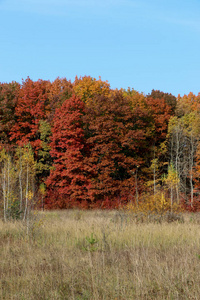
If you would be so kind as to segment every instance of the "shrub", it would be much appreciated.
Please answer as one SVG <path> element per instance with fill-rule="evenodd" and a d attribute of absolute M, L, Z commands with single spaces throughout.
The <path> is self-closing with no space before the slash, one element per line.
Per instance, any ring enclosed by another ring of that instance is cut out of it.
<path fill-rule="evenodd" d="M 165 196 L 163 192 L 159 191 L 154 195 L 148 195 L 150 194 L 143 195 L 142 199 L 140 199 L 138 203 L 134 202 L 128 203 L 125 208 L 128 212 L 132 214 L 137 222 L 141 222 L 148 221 L 158 222 L 165 221 L 170 222 L 179 220 L 181 210 L 181 206 L 176 203 L 171 204 L 171 203 L 170 199 Z"/>

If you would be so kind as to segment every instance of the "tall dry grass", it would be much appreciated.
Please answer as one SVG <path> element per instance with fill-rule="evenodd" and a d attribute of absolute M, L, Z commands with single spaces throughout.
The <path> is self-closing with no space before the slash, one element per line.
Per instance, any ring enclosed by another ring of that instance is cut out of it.
<path fill-rule="evenodd" d="M 0 223 L 0 299 L 25 299 L 29 300 L 52 299 L 142 299 L 200 299 L 200 216 L 196 215 L 185 216 L 185 223 L 136 224 L 131 217 L 121 212 L 107 211 L 59 211 L 40 213 L 40 221 L 33 224 L 28 234 L 21 222 Z"/>

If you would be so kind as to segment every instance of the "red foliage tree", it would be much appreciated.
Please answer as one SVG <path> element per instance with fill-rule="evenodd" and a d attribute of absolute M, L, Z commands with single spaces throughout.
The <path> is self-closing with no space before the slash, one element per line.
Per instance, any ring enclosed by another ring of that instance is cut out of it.
<path fill-rule="evenodd" d="M 15 111 L 16 122 L 11 129 L 10 135 L 11 135 L 10 139 L 15 142 L 22 147 L 25 144 L 30 143 L 36 153 L 40 146 L 41 142 L 39 136 L 39 124 L 40 120 L 45 119 L 47 115 L 48 102 L 47 91 L 49 86 L 49 82 L 41 80 L 34 82 L 28 77 L 22 84 L 19 94 Z"/>
<path fill-rule="evenodd" d="M 73 92 L 73 87 L 72 83 L 65 78 L 60 78 L 58 77 L 49 85 L 48 96 L 49 99 L 50 113 L 48 117 L 48 120 L 51 124 L 55 113 L 56 108 L 62 107 L 61 106 L 65 100 L 70 98 L 72 96 Z"/>
<path fill-rule="evenodd" d="M 94 205 L 101 207 L 118 207 L 122 199 L 127 200 L 127 196 L 135 186 L 135 172 L 142 163 L 142 150 L 144 145 L 145 133 L 145 126 L 147 125 L 145 121 L 145 116 L 142 111 L 138 108 L 133 111 L 130 106 L 129 102 L 123 97 L 122 92 L 114 91 L 107 97 L 103 95 L 94 97 L 92 104 L 87 108 L 87 112 L 84 118 L 85 132 L 87 140 L 90 145 L 90 155 L 85 158 L 85 164 L 89 170 L 89 174 L 93 174 L 91 179 L 90 192 Z"/>
<path fill-rule="evenodd" d="M 72 97 L 64 102 L 61 107 L 57 109 L 53 120 L 54 124 L 52 130 L 51 154 L 54 159 L 53 169 L 51 170 L 50 175 L 46 182 L 48 190 L 47 202 L 47 207 L 51 207 L 64 208 L 76 206 L 87 206 L 88 194 L 88 180 L 86 176 L 87 171 L 84 162 L 84 157 L 87 151 L 87 148 L 85 143 L 82 119 L 84 112 L 84 104 L 80 99 L 73 95 Z"/>
<path fill-rule="evenodd" d="M 173 116 L 176 105 L 176 98 L 170 94 L 163 93 L 159 91 L 155 91 L 153 90 L 151 95 L 146 96 L 133 90 L 129 89 L 127 91 L 123 91 L 123 94 L 130 103 L 133 111 L 137 111 L 138 108 L 141 111 L 145 117 L 146 126 L 145 129 L 145 139 L 146 149 L 143 155 L 143 165 L 139 170 L 140 174 L 138 174 L 140 178 L 143 178 L 144 182 L 150 182 L 152 179 L 152 164 L 153 160 L 157 159 L 159 168 L 156 175 L 158 179 L 163 172 L 167 172 L 167 165 L 160 162 L 164 162 L 168 159 L 163 142 L 164 142 L 167 134 L 168 127 L 168 123 L 171 116 Z"/>

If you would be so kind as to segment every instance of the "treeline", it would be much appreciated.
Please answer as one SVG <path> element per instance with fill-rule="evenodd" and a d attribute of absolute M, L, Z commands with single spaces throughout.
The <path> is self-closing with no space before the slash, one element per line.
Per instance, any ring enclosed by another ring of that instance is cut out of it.
<path fill-rule="evenodd" d="M 16 82 L 0 83 L 0 133 L 1 153 L 0 157 L 1 197 L 4 210 L 8 212 L 18 203 L 25 216 L 30 197 L 40 199 L 40 206 L 47 208 L 68 208 L 72 207 L 95 208 L 116 208 L 131 201 L 136 202 L 143 201 L 149 195 L 155 195 L 159 192 L 173 203 L 178 203 L 191 210 L 199 210 L 200 138 L 200 93 L 196 97 L 193 93 L 177 98 L 170 94 L 153 90 L 151 94 L 145 95 L 132 89 L 113 90 L 107 81 L 85 76 L 80 78 L 76 77 L 74 82 L 58 78 L 53 82 L 41 80 L 33 81 L 28 78 L 20 84 Z"/>

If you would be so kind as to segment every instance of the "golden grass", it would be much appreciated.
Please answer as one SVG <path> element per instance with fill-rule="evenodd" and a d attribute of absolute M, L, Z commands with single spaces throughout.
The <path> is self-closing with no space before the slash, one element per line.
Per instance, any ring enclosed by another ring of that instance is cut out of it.
<path fill-rule="evenodd" d="M 27 236 L 27 230 L 20 221 L 6 223 L 0 222 L 0 299 L 38 300 L 49 299 L 95 299 L 188 299 L 200 299 L 200 216 L 196 215 L 185 216 L 185 223 L 137 224 L 127 215 L 122 212 L 110 211 L 84 211 L 70 210 L 39 213 L 39 222 L 34 221 Z"/>

